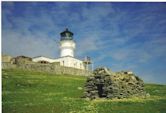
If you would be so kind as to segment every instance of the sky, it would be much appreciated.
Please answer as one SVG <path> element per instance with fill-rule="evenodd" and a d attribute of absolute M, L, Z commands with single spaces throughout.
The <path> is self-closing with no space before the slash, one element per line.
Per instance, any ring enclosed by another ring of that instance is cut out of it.
<path fill-rule="evenodd" d="M 83 59 L 86 56 L 90 56 L 94 64 L 95 69 L 97 67 L 105 66 L 114 71 L 129 70 L 133 71 L 138 76 L 144 80 L 145 82 L 152 83 L 166 84 L 166 13 L 166 3 L 139 3 L 131 2 L 133 3 L 109 2 L 2 2 L 2 54 L 5 54 L 13 56 L 25 55 L 30 57 L 41 56 L 45 56 L 51 58 L 59 58 L 59 49 L 60 33 L 67 28 L 74 33 L 74 39 L 76 42 L 75 58 Z"/>

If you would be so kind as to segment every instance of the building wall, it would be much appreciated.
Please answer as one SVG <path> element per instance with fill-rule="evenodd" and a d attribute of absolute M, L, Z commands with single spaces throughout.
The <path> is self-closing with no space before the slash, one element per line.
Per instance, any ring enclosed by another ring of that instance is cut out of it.
<path fill-rule="evenodd" d="M 57 63 L 59 62 L 61 66 L 70 67 L 79 69 L 83 69 L 84 70 L 85 69 L 85 65 L 84 65 L 83 61 L 80 60 L 69 56 L 65 56 L 67 57 L 63 57 L 56 59 L 52 59 L 44 57 L 39 57 L 33 58 L 33 60 L 34 62 L 45 61 L 52 63 L 58 62 Z"/>
<path fill-rule="evenodd" d="M 2 62 L 9 62 L 7 63 L 11 62 L 12 57 L 7 55 L 2 55 Z"/>
<path fill-rule="evenodd" d="M 14 64 L 18 64 L 31 63 L 32 62 L 32 58 L 24 56 L 18 56 L 13 58 L 12 59 L 12 63 Z"/>
<path fill-rule="evenodd" d="M 68 56 L 68 55 L 74 57 L 74 50 L 73 50 L 69 48 L 65 48 L 61 49 L 60 55 L 61 57 Z"/>
<path fill-rule="evenodd" d="M 76 59 L 72 57 L 63 57 L 55 60 L 57 61 L 55 62 L 60 62 L 61 67 L 62 66 L 71 67 L 79 69 L 83 69 L 84 71 L 85 67 L 83 61 Z"/>
<path fill-rule="evenodd" d="M 74 57 L 74 53 L 75 45 L 76 45 L 74 41 L 72 40 L 62 40 L 64 41 L 60 41 L 60 57 L 62 57 L 69 56 Z"/>

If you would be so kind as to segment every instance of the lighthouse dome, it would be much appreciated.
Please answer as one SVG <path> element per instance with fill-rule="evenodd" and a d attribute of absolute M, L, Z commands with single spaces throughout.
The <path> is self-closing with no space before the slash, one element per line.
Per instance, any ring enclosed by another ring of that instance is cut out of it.
<path fill-rule="evenodd" d="M 61 39 L 61 41 L 66 40 L 73 40 L 73 33 L 66 28 L 66 30 L 60 33 L 61 37 L 60 41 Z"/>

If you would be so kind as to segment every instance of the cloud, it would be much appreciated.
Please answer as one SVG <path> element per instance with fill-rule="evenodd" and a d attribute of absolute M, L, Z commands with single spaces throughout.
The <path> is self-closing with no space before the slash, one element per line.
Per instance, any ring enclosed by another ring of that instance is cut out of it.
<path fill-rule="evenodd" d="M 41 55 L 49 57 L 56 56 L 58 55 L 58 46 L 54 40 L 50 39 L 46 38 L 48 37 L 44 37 L 36 38 L 35 36 L 31 35 L 26 35 L 20 34 L 16 32 L 10 31 L 6 31 L 8 32 L 3 32 L 3 37 L 5 34 L 5 38 L 2 39 L 2 51 L 4 54 L 8 54 L 14 56 L 22 55 L 26 55 L 32 57 L 38 56 Z"/>
<path fill-rule="evenodd" d="M 58 29 L 58 28 L 54 23 L 54 21 L 50 18 L 48 18 L 49 15 L 42 12 L 38 12 L 40 13 L 38 17 L 34 14 L 27 11 L 31 7 L 27 7 L 29 8 L 24 11 L 25 15 L 23 16 L 14 16 L 13 6 L 8 8 L 4 8 L 2 11 L 3 16 L 2 42 L 2 51 L 4 54 L 8 54 L 14 56 L 21 55 L 25 55 L 30 56 L 32 57 L 41 55 L 49 57 L 57 57 L 59 56 L 58 53 L 59 48 L 57 42 L 58 37 L 59 39 L 59 34 L 52 33 Z M 11 6 L 10 3 L 9 6 Z M 55 34 L 55 38 L 54 35 L 54 34 Z"/>

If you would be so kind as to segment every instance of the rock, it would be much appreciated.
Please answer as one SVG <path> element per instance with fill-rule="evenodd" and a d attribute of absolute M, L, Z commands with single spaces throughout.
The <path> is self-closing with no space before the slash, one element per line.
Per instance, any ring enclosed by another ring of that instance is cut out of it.
<path fill-rule="evenodd" d="M 79 90 L 80 90 L 84 89 L 81 87 L 76 88 Z"/>
<path fill-rule="evenodd" d="M 127 98 L 135 96 L 139 97 L 140 96 L 144 96 L 148 97 L 148 95 L 146 95 L 146 93 L 144 89 L 144 85 L 143 81 L 132 72 L 123 72 L 125 71 L 117 72 L 113 72 L 109 69 L 105 67 L 103 68 L 98 68 L 93 71 L 93 75 L 87 78 L 87 80 L 85 84 L 84 93 L 84 97 L 91 99 L 100 98 L 116 98 L 120 99 L 123 98 Z"/>
<path fill-rule="evenodd" d="M 148 93 L 146 93 L 146 97 L 150 97 L 150 94 Z"/>

